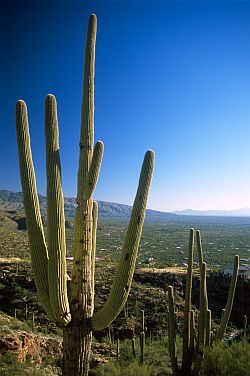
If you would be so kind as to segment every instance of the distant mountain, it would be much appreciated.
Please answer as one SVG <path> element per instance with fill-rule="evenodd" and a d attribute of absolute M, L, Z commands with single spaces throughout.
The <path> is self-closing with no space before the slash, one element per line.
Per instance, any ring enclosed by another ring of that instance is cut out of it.
<path fill-rule="evenodd" d="M 241 217 L 249 217 L 250 215 L 250 208 L 238 208 L 240 209 L 226 210 L 212 210 L 202 211 L 190 209 L 189 209 L 178 211 L 173 212 L 178 215 L 198 216 L 222 216 Z"/>
<path fill-rule="evenodd" d="M 122 204 L 102 201 L 98 201 L 99 210 L 99 217 L 106 218 L 127 218 L 131 215 L 132 208 L 131 206 Z M 6 190 L 0 190 L 0 210 L 9 211 L 23 211 L 23 196 L 22 192 L 14 192 Z M 75 198 L 64 197 L 65 216 L 69 218 L 74 218 L 75 206 L 76 208 Z M 154 219 L 165 218 L 176 214 L 172 214 L 163 212 L 147 209 L 147 218 Z M 46 216 L 46 209 L 47 205 L 45 196 L 39 195 L 40 208 L 42 216 Z"/>

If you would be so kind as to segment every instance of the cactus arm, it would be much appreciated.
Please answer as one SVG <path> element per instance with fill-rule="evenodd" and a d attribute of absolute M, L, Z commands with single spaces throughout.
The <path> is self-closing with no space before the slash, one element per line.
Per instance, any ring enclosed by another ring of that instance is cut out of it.
<path fill-rule="evenodd" d="M 168 312 L 168 333 L 169 351 L 171 363 L 173 374 L 175 376 L 179 374 L 179 370 L 177 360 L 176 336 L 175 329 L 175 321 L 174 304 L 174 300 L 173 287 L 169 285 L 168 290 L 168 307 L 169 305 Z"/>
<path fill-rule="evenodd" d="M 145 362 L 144 361 L 145 347 L 145 327 L 144 322 L 145 324 L 144 314 L 144 310 L 141 310 L 141 326 L 140 341 L 141 357 L 141 363 Z"/>
<path fill-rule="evenodd" d="M 198 252 L 198 256 L 200 272 L 201 272 L 202 265 L 203 261 L 203 253 L 202 248 L 201 235 L 199 230 L 196 231 L 197 248 Z"/>
<path fill-rule="evenodd" d="M 211 342 L 211 310 L 208 309 L 207 311 L 206 320 L 206 331 L 205 346 L 210 346 Z"/>
<path fill-rule="evenodd" d="M 200 300 L 199 304 L 198 327 L 198 335 L 195 352 L 194 357 L 194 376 L 198 375 L 200 371 L 201 361 L 202 361 L 205 344 L 206 339 L 207 319 L 207 311 L 208 313 L 206 294 L 207 296 L 206 287 L 206 264 L 204 261 L 201 265 L 200 274 Z"/>
<path fill-rule="evenodd" d="M 190 351 L 192 361 L 194 357 L 195 347 L 195 339 L 196 335 L 195 330 L 195 315 L 194 310 L 191 310 L 190 313 Z"/>
<path fill-rule="evenodd" d="M 48 236 L 47 243 L 49 256 L 48 269 L 49 290 L 50 300 L 53 311 L 58 323 L 65 325 L 71 320 L 67 293 L 66 254 L 65 226 L 64 207 L 64 202 L 62 190 L 60 157 L 59 152 L 58 129 L 57 111 L 56 98 L 52 95 L 48 95 L 45 100 L 45 127 L 46 149 L 47 194 L 47 208 Z"/>
<path fill-rule="evenodd" d="M 239 257 L 237 254 L 235 257 L 234 263 L 233 274 L 231 280 L 227 301 L 224 314 L 223 314 L 219 330 L 217 336 L 218 341 L 219 340 L 223 340 L 222 339 L 225 333 L 226 328 L 231 312 L 232 309 L 234 296 L 236 287 L 238 274 L 239 266 Z"/>
<path fill-rule="evenodd" d="M 206 331 L 206 325 L 207 313 L 208 307 L 207 309 L 206 290 L 206 264 L 204 261 L 201 266 L 200 288 L 200 302 L 199 311 L 200 309 L 199 316 L 198 337 L 198 346 L 201 351 L 203 351 L 205 345 Z"/>
<path fill-rule="evenodd" d="M 89 199 L 93 193 L 94 190 L 96 186 L 98 178 L 101 165 L 104 147 L 104 144 L 100 141 L 98 141 L 95 145 L 91 162 L 89 170 L 87 176 L 87 180 L 84 189 L 84 199 Z"/>
<path fill-rule="evenodd" d="M 147 199 L 152 176 L 154 161 L 154 151 L 148 150 L 145 155 L 139 181 L 138 189 L 134 203 L 125 241 L 120 261 L 111 291 L 107 301 L 101 310 L 92 316 L 91 325 L 94 330 L 101 330 L 110 324 L 117 316 L 124 306 L 130 290 L 137 254 L 140 239 L 146 210 Z"/>
<path fill-rule="evenodd" d="M 190 351 L 189 346 L 190 348 L 190 319 L 191 301 L 192 283 L 193 265 L 194 243 L 194 229 L 191 227 L 189 237 L 189 247 L 188 260 L 187 277 L 186 281 L 185 300 L 184 312 L 183 341 L 183 347 L 182 368 L 187 369 L 191 366 Z"/>
<path fill-rule="evenodd" d="M 246 339 L 247 331 L 247 315 L 244 315 L 243 318 L 244 322 L 243 320 L 243 337 L 244 341 Z"/>
<path fill-rule="evenodd" d="M 36 186 L 36 181 L 30 146 L 30 137 L 29 133 L 27 109 L 25 102 L 19 99 L 16 104 L 16 129 L 18 149 L 19 159 L 20 173 L 23 195 L 24 206 L 26 215 L 28 234 L 30 246 L 32 267 L 34 274 L 37 291 L 46 312 L 51 320 L 55 320 L 49 297 L 48 270 L 48 254 L 44 234 Z"/>

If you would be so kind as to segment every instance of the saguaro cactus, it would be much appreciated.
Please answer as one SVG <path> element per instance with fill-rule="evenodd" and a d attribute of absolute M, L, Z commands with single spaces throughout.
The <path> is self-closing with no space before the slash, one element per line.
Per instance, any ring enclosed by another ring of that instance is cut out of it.
<path fill-rule="evenodd" d="M 81 119 L 79 168 L 77 186 L 77 204 L 74 223 L 74 259 L 71 280 L 67 277 L 66 264 L 66 252 L 64 206 L 61 179 L 61 173 L 59 149 L 56 98 L 52 95 L 47 95 L 45 102 L 46 168 L 47 172 L 47 210 L 48 224 L 47 242 L 45 238 L 40 211 L 30 145 L 27 110 L 25 102 L 20 99 L 16 105 L 16 125 L 21 181 L 23 190 L 24 204 L 27 220 L 32 266 L 39 297 L 48 316 L 63 328 L 63 376 L 80 376 L 88 374 L 92 330 L 101 330 L 110 324 L 123 308 L 130 290 L 141 233 L 145 215 L 147 199 L 153 170 L 154 154 L 150 149 L 145 155 L 136 196 L 117 273 L 108 300 L 99 312 L 94 313 L 94 276 L 96 237 L 98 210 L 97 202 L 91 198 L 97 182 L 103 153 L 103 143 L 98 141 L 93 149 L 94 137 L 94 71 L 96 34 L 97 20 L 95 15 L 90 15 L 85 53 L 83 96 Z"/>
<path fill-rule="evenodd" d="M 174 302 L 173 287 L 169 285 L 168 292 L 168 296 L 169 310 L 168 314 L 169 346 L 169 352 L 171 360 L 173 375 L 177 376 L 184 375 L 189 375 L 198 376 L 200 372 L 200 366 L 205 346 L 210 346 L 211 342 L 211 312 L 208 308 L 208 302 L 206 282 L 206 264 L 203 260 L 202 248 L 200 232 L 196 232 L 200 274 L 200 298 L 198 322 L 198 332 L 196 337 L 195 333 L 194 312 L 191 308 L 192 276 L 193 264 L 194 240 L 194 229 L 190 229 L 189 244 L 188 266 L 187 273 L 184 315 L 183 338 L 182 365 L 180 368 L 177 360 L 176 344 L 175 323 Z M 231 281 L 226 307 L 217 336 L 218 341 L 223 338 L 232 307 L 237 279 L 239 264 L 239 256 L 236 255 L 235 258 L 233 275 Z"/>
<path fill-rule="evenodd" d="M 144 361 L 145 347 L 145 323 L 144 314 L 144 310 L 141 310 L 141 324 L 140 341 L 141 357 L 141 363 L 145 362 Z"/>
<path fill-rule="evenodd" d="M 191 332 L 190 323 L 191 301 L 192 285 L 193 263 L 194 243 L 194 229 L 192 228 L 190 229 L 189 240 L 188 263 L 186 282 L 185 299 L 184 313 L 183 334 L 183 350 L 182 365 L 183 369 L 187 370 L 190 366 L 191 363 L 190 358 L 191 357 L 190 350 L 190 336 Z"/>

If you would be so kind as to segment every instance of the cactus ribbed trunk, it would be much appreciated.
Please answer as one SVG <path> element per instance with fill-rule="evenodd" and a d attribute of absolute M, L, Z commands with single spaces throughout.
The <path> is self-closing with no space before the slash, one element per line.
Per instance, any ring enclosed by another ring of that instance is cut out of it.
<path fill-rule="evenodd" d="M 83 96 L 81 115 L 81 124 L 79 150 L 79 163 L 77 187 L 77 196 L 76 200 L 77 206 L 75 213 L 74 228 L 74 258 L 72 278 L 70 282 L 70 307 L 72 314 L 72 320 L 69 325 L 64 328 L 63 333 L 63 376 L 84 376 L 88 375 L 91 349 L 91 338 L 92 336 L 88 319 L 92 316 L 94 307 L 94 299 L 93 272 L 92 268 L 94 265 L 93 260 L 95 251 L 93 248 L 93 200 L 91 197 L 98 175 L 102 157 L 103 147 L 102 143 L 97 143 L 97 157 L 94 158 L 94 174 L 89 188 L 89 175 L 93 154 L 94 132 L 94 74 L 95 52 L 96 30 L 96 18 L 93 14 L 89 19 L 88 32 L 85 53 Z"/>
<path fill-rule="evenodd" d="M 89 371 L 89 363 L 91 351 L 91 345 L 92 335 L 89 329 L 88 325 L 83 325 L 82 321 L 81 319 L 75 320 L 73 319 L 68 326 L 64 328 L 63 333 L 63 359 L 62 376 L 87 376 Z"/>
<path fill-rule="evenodd" d="M 70 306 L 72 314 L 72 320 L 63 330 L 63 376 L 87 376 L 89 371 L 89 362 L 91 350 L 91 343 L 92 333 L 90 327 L 90 321 L 87 319 L 92 316 L 94 307 L 93 302 L 93 295 L 92 260 L 91 256 L 93 239 L 92 240 L 93 219 L 92 215 L 93 199 L 88 199 L 81 202 L 76 210 L 75 223 L 75 251 L 74 264 L 75 268 L 70 285 L 71 286 L 70 293 L 71 297 L 70 302 Z M 76 244 L 81 245 L 79 254 L 75 253 L 78 248 Z M 82 257 L 81 261 L 78 260 Z"/>

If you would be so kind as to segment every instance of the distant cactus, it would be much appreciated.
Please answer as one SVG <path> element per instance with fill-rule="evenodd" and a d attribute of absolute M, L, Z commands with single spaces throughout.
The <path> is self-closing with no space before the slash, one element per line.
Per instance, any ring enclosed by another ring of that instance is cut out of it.
<path fill-rule="evenodd" d="M 247 335 L 247 315 L 244 315 L 243 318 L 243 338 L 246 339 Z"/>
<path fill-rule="evenodd" d="M 146 208 L 154 161 L 154 154 L 150 149 L 145 155 L 140 177 L 139 184 L 129 224 L 119 266 L 107 302 L 99 312 L 93 313 L 94 307 L 94 278 L 96 235 L 98 212 L 98 205 L 91 197 L 97 183 L 103 152 L 103 143 L 98 141 L 93 149 L 94 137 L 94 75 L 95 47 L 97 20 L 95 15 L 91 15 L 89 21 L 85 56 L 82 112 L 81 117 L 80 148 L 77 191 L 77 204 L 74 223 L 74 257 L 72 277 L 69 282 L 66 270 L 66 252 L 64 202 L 61 183 L 61 171 L 59 151 L 57 111 L 56 98 L 52 95 L 47 95 L 45 102 L 46 169 L 47 173 L 47 242 L 45 237 L 36 188 L 35 175 L 30 147 L 27 110 L 25 102 L 20 99 L 16 105 L 16 127 L 21 180 L 26 214 L 32 264 L 38 294 L 45 310 L 50 318 L 63 328 L 63 376 L 79 376 L 88 375 L 92 330 L 101 330 L 110 324 L 116 317 L 124 306 L 130 290 Z"/>
<path fill-rule="evenodd" d="M 194 229 L 190 229 L 189 242 L 188 267 L 187 272 L 185 300 L 184 315 L 183 343 L 182 360 L 182 365 L 180 368 L 177 361 L 175 323 L 174 300 L 173 286 L 169 286 L 168 291 L 168 301 L 169 307 L 168 320 L 169 326 L 168 330 L 169 344 L 169 351 L 173 374 L 174 376 L 189 375 L 198 376 L 200 372 L 200 367 L 204 349 L 206 346 L 210 346 L 211 342 L 211 312 L 208 308 L 208 303 L 206 281 L 206 264 L 203 260 L 200 231 L 196 231 L 197 246 L 198 250 L 200 274 L 200 297 L 198 323 L 198 334 L 195 336 L 194 319 L 194 312 L 191 308 L 192 276 L 194 247 Z M 239 266 L 239 256 L 235 256 L 234 269 L 226 306 L 217 336 L 218 341 L 223 338 L 231 311 L 232 307 Z"/>
<path fill-rule="evenodd" d="M 144 310 L 141 310 L 141 324 L 140 341 L 141 357 L 141 363 L 145 362 L 144 361 L 145 347 L 145 325 Z"/>
<path fill-rule="evenodd" d="M 239 256 L 235 256 L 233 272 L 233 274 L 231 278 L 231 282 L 228 296 L 226 305 L 221 321 L 220 327 L 217 335 L 217 339 L 221 340 L 223 337 L 225 333 L 226 327 L 231 313 L 233 302 L 235 291 L 238 274 L 239 264 Z"/>
<path fill-rule="evenodd" d="M 116 342 L 116 358 L 119 359 L 120 353 L 120 342 L 119 337 Z"/>

